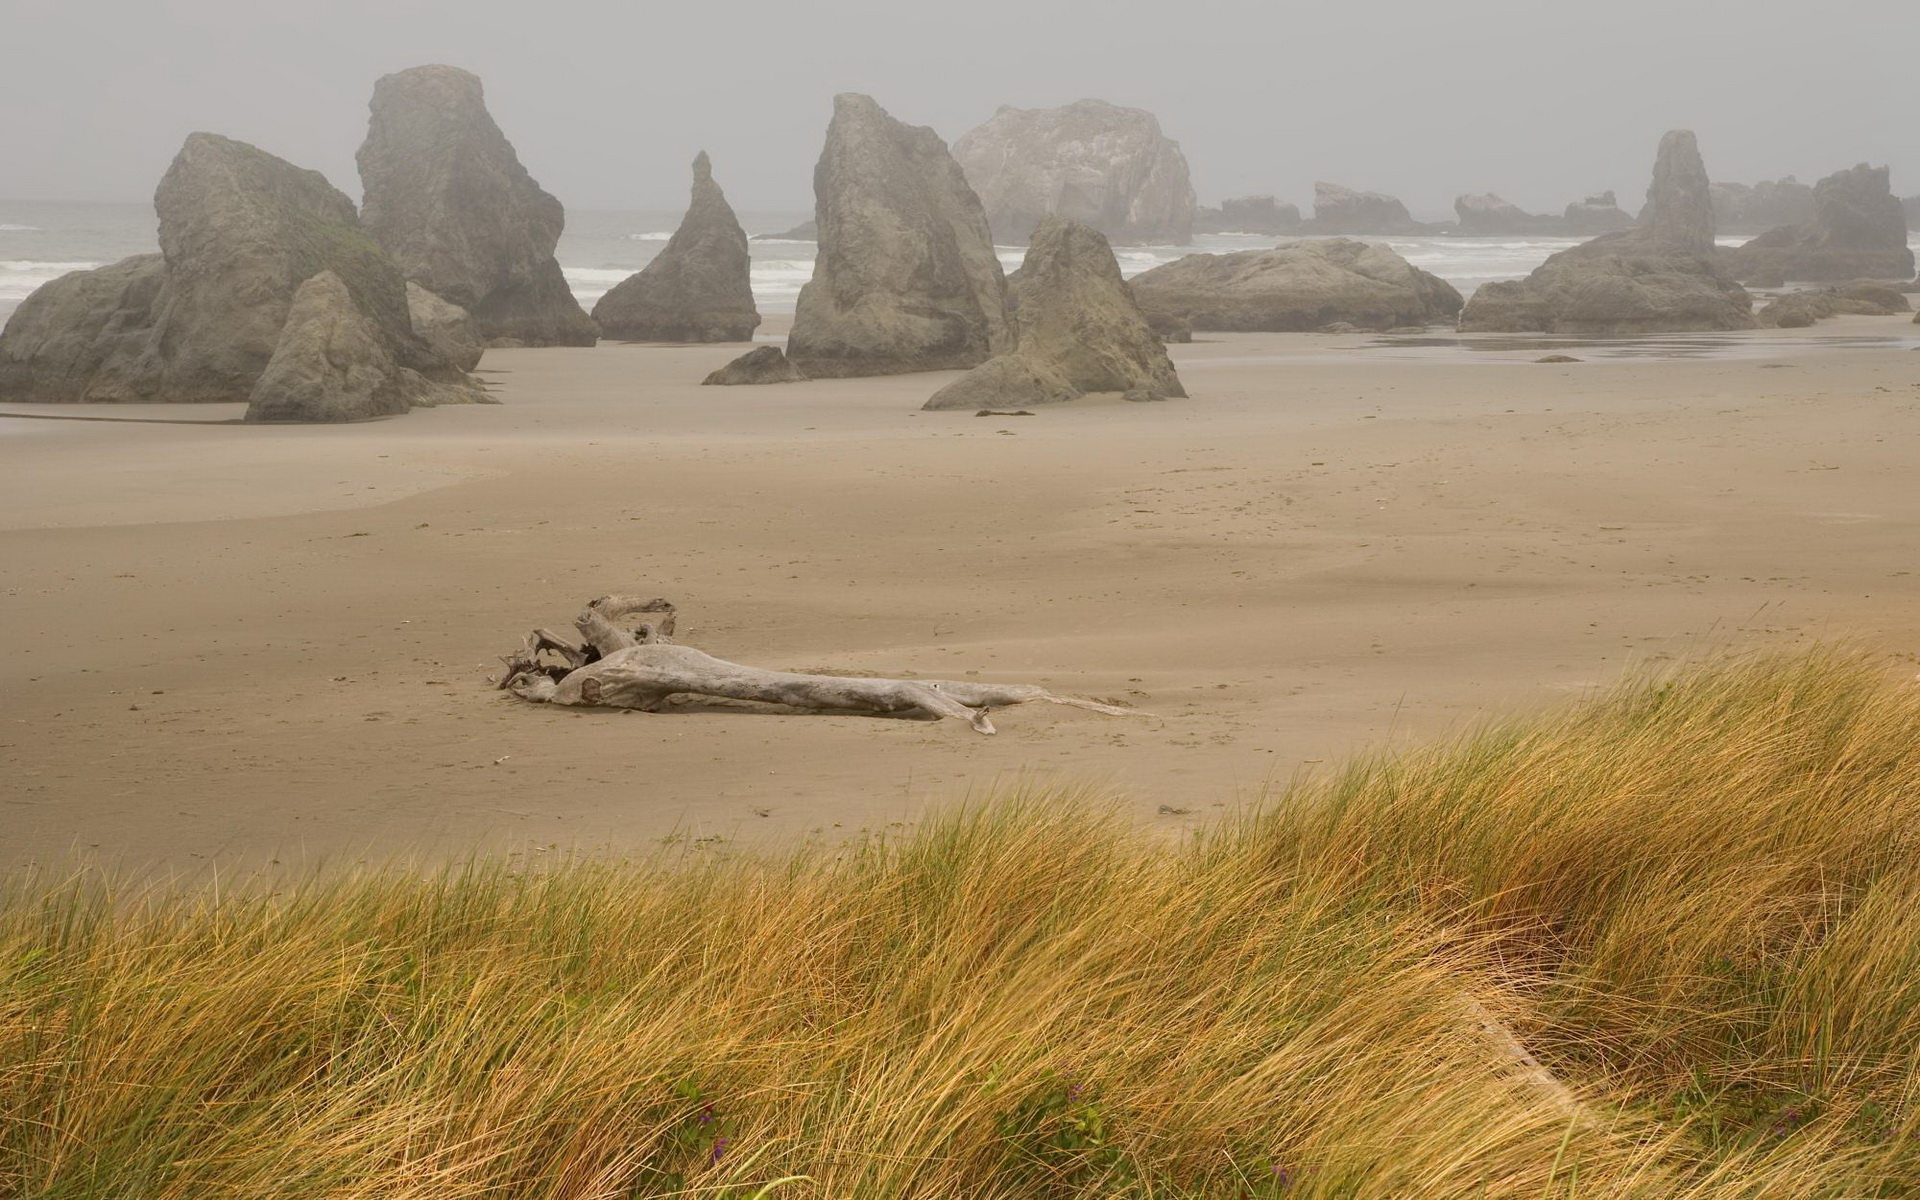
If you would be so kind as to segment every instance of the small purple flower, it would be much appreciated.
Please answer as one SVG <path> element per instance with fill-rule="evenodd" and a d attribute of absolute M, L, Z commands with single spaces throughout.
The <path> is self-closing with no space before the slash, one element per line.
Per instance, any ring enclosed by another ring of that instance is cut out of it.
<path fill-rule="evenodd" d="M 720 1137 L 715 1140 L 707 1162 L 709 1167 L 716 1165 L 723 1157 L 731 1139 L 724 1137 Z"/>
<path fill-rule="evenodd" d="M 715 1109 L 713 1103 L 706 1103 L 702 1108 L 696 1118 L 697 1122 L 702 1125 L 711 1124 L 715 1119 Z"/>

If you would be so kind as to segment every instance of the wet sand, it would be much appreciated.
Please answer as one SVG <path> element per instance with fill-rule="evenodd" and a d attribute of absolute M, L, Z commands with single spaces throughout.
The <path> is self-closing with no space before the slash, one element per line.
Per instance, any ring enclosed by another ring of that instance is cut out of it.
<path fill-rule="evenodd" d="M 1102 398 L 1005 419 L 915 411 L 948 374 L 722 390 L 696 384 L 738 347 L 490 351 L 482 369 L 504 402 L 340 428 L 244 428 L 234 406 L 93 410 L 0 406 L 0 412 L 135 420 L 0 419 L 0 616 L 12 648 L 0 669 L 0 866 L 100 854 L 145 870 L 466 853 L 476 848 L 651 847 L 668 838 L 770 844 L 913 822 L 928 804 L 1026 780 L 1092 783 L 1169 830 L 1345 755 L 1536 708 L 1676 656 L 1845 636 L 1900 656 L 1920 649 L 1919 356 L 1903 341 L 1835 346 L 1820 337 L 1912 337 L 1904 318 L 1855 318 L 1801 331 L 1743 334 L 1737 354 L 1663 358 L 1597 351 L 1581 364 L 1535 364 L 1542 349 L 1368 348 L 1367 336 L 1219 335 L 1173 351 L 1193 399 L 1143 405 Z M 489 688 L 498 660 L 534 624 L 565 628 L 582 600 L 611 590 L 667 595 L 682 605 L 681 640 L 726 658 L 778 668 L 1001 679 L 1128 702 L 1153 716 L 1127 720 L 1050 707 L 1007 710 L 993 738 L 959 726 L 852 718 L 623 714 L 529 707 Z"/>

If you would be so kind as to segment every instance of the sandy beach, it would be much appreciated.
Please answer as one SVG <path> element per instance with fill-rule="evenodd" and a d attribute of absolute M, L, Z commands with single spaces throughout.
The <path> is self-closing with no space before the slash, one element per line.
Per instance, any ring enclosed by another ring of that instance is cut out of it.
<path fill-rule="evenodd" d="M 1219 334 L 1172 352 L 1193 399 L 1140 405 L 1105 397 L 1013 418 L 916 411 L 947 373 L 724 390 L 696 385 L 737 346 L 489 351 L 481 371 L 502 402 L 345 427 L 242 427 L 236 407 L 1 408 L 0 459 L 0 618 L 11 635 L 0 694 L 0 861 L 9 866 L 97 854 L 145 871 L 463 854 L 476 848 L 651 847 L 668 838 L 765 845 L 912 823 L 927 805 L 1035 779 L 1085 781 L 1173 831 L 1262 788 L 1354 753 L 1541 706 L 1678 656 L 1846 637 L 1898 655 L 1920 650 L 1920 497 L 1910 478 L 1920 423 L 1920 358 L 1902 342 L 1842 345 L 1836 338 L 1912 338 L 1905 318 L 1850 318 L 1809 330 L 1740 334 L 1737 355 L 1536 363 L 1542 347 L 1362 349 L 1366 336 Z M 1006 711 L 993 738 L 957 725 L 847 718 L 589 713 L 527 705 L 489 688 L 498 660 L 535 624 L 565 628 L 583 600 L 614 590 L 664 595 L 681 604 L 680 641 L 743 663 L 791 669 L 1025 681 L 1140 708 L 1138 720 L 1041 706 Z"/>

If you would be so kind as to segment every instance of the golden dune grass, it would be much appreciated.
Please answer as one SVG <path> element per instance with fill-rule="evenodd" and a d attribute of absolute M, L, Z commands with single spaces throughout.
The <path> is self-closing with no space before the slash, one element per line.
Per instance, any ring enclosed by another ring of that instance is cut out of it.
<path fill-rule="evenodd" d="M 0 900 L 0 1195 L 11 1197 L 1173 1197 L 1863 1197 L 1920 1186 L 1920 853 L 1920 691 L 1857 655 L 1827 652 L 1695 670 L 1294 789 L 1173 848 L 1123 824 L 1093 795 L 1031 791 L 944 816 L 905 838 L 752 859 L 707 853 L 635 862 L 583 858 L 533 871 L 496 861 L 319 877 L 280 889 L 135 887 L 98 872 L 11 880 Z M 1466 1015 L 1476 1003 L 1499 1017 L 1578 1100 L 1535 1086 Z"/>

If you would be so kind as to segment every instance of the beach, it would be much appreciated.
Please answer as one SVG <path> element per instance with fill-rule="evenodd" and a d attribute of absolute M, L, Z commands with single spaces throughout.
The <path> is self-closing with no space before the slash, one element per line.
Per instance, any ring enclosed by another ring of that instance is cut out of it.
<path fill-rule="evenodd" d="M 15 637 L 0 690 L 7 866 L 96 855 L 142 871 L 455 857 L 479 850 L 652 849 L 664 841 L 762 847 L 912 825 L 931 806 L 1039 781 L 1084 784 L 1169 832 L 1342 758 L 1556 703 L 1666 661 L 1841 638 L 1904 657 L 1920 648 L 1912 448 L 1920 429 L 1920 360 L 1908 319 L 1860 317 L 1799 331 L 1754 331 L 1675 358 L 1627 345 L 1566 350 L 1585 362 L 1540 365 L 1541 343 L 1219 333 L 1171 350 L 1192 399 L 1147 404 L 1100 397 L 1011 417 L 916 411 L 950 373 L 721 389 L 697 386 L 736 346 L 489 350 L 480 371 L 502 402 L 340 427 L 243 427 L 237 406 L 0 406 L 0 447 L 0 618 Z M 666 596 L 681 606 L 679 641 L 745 664 L 798 670 L 1024 682 L 1133 707 L 1138 718 L 1040 705 L 1006 710 L 991 738 L 954 723 L 724 714 L 653 715 L 531 706 L 491 689 L 499 661 L 535 625 L 566 629 L 584 600 L 613 591 Z"/>

